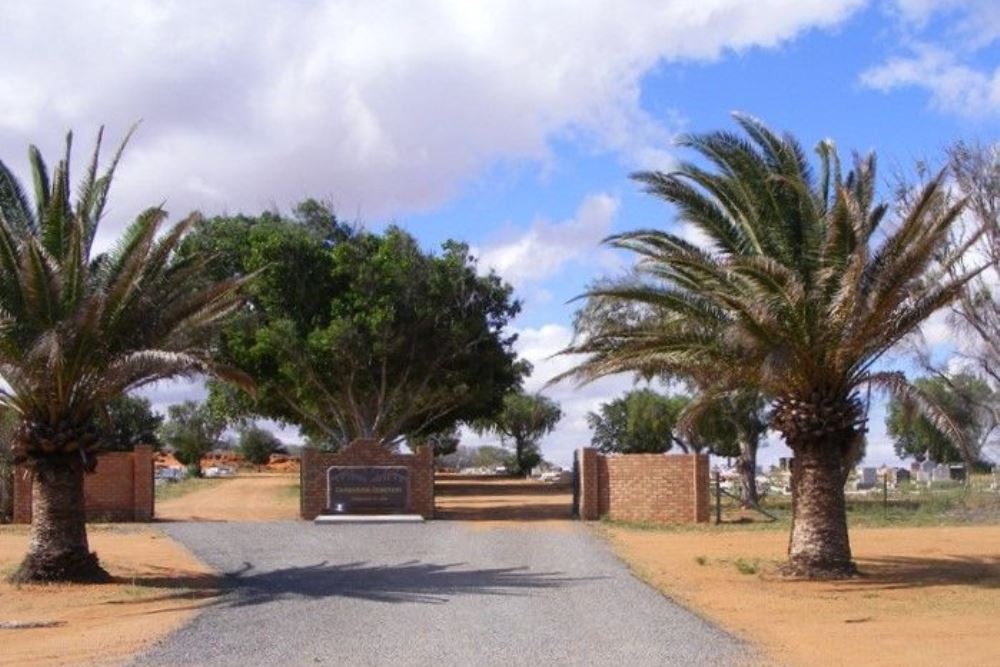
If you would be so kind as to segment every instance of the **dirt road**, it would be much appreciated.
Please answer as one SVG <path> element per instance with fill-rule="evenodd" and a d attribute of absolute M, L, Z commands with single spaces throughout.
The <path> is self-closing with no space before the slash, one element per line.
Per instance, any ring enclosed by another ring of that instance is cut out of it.
<path fill-rule="evenodd" d="M 435 477 L 435 518 L 470 521 L 539 521 L 566 520 L 571 519 L 572 491 L 568 486 L 549 484 L 532 480 L 440 474 Z"/>
<path fill-rule="evenodd" d="M 158 521 L 261 521 L 294 520 L 298 518 L 299 510 L 298 476 L 286 474 L 250 474 L 222 480 L 218 485 L 157 503 L 155 512 Z"/>

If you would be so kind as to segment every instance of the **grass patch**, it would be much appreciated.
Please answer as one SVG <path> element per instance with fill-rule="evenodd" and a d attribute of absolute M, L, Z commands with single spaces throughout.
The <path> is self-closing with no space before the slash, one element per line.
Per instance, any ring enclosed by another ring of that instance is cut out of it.
<path fill-rule="evenodd" d="M 297 479 L 295 482 L 286 486 L 281 489 L 281 497 L 284 499 L 298 499 L 300 496 L 301 487 L 300 483 Z"/>
<path fill-rule="evenodd" d="M 759 561 L 756 559 L 748 559 L 740 557 L 734 561 L 734 566 L 739 573 L 746 575 L 753 575 L 759 573 Z"/>
<path fill-rule="evenodd" d="M 211 488 L 217 485 L 224 480 L 220 478 L 187 478 L 181 481 L 173 483 L 162 484 L 155 487 L 155 500 L 158 502 L 169 500 L 183 496 L 193 492 Z"/>
<path fill-rule="evenodd" d="M 931 527 L 1000 524 L 1000 494 L 983 485 L 968 486 L 947 484 L 930 489 L 914 484 L 908 484 L 890 492 L 887 503 L 880 493 L 850 494 L 845 498 L 849 528 L 911 527 Z M 715 524 L 715 508 L 713 503 L 708 524 L 663 524 L 621 521 L 604 518 L 601 523 L 608 527 L 619 527 L 639 531 L 690 533 L 704 532 L 708 533 L 758 531 L 789 531 L 791 526 L 791 499 L 787 496 L 771 496 L 763 502 L 762 507 L 777 517 L 778 521 L 771 521 L 759 513 L 740 509 L 735 501 L 722 500 L 722 524 Z"/>

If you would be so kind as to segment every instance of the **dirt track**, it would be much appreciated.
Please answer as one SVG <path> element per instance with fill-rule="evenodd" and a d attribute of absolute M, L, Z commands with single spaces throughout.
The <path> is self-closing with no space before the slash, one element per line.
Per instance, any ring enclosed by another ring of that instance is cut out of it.
<path fill-rule="evenodd" d="M 298 476 L 286 474 L 251 474 L 230 479 L 224 479 L 216 486 L 157 503 L 155 511 L 157 520 L 168 521 L 269 521 L 298 519 L 299 510 Z"/>
<path fill-rule="evenodd" d="M 569 487 L 544 483 L 531 480 L 439 474 L 435 481 L 435 518 L 468 521 L 540 521 L 567 520 L 571 518 L 572 493 Z"/>

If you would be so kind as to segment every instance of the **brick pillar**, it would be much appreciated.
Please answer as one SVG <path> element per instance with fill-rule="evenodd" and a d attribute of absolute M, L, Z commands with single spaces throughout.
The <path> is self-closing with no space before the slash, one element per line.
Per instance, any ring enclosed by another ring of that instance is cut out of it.
<path fill-rule="evenodd" d="M 13 500 L 13 519 L 13 523 L 30 524 L 32 517 L 32 474 L 28 468 L 23 465 L 15 466 L 14 477 Z"/>
<path fill-rule="evenodd" d="M 694 475 L 693 481 L 694 513 L 693 521 L 697 523 L 707 522 L 710 516 L 711 508 L 711 494 L 709 462 L 709 456 L 704 454 L 692 454 Z"/>
<path fill-rule="evenodd" d="M 579 454 L 579 476 L 580 491 L 579 512 L 581 520 L 599 520 L 599 502 L 598 451 L 593 448 L 582 448 Z"/>
<path fill-rule="evenodd" d="M 137 445 L 132 452 L 133 476 L 133 521 L 146 522 L 152 521 L 154 514 L 154 477 L 153 448 L 148 445 Z"/>
<path fill-rule="evenodd" d="M 317 472 L 317 459 L 319 452 L 311 447 L 305 447 L 301 449 L 300 470 L 301 485 L 300 490 L 300 517 L 309 520 L 314 519 L 322 510 L 325 506 L 325 485 L 316 480 Z"/>
<path fill-rule="evenodd" d="M 434 515 L 434 457 L 432 448 L 428 446 L 420 446 L 415 453 L 415 466 L 410 468 L 411 472 L 410 493 L 411 511 L 427 519 L 432 519 Z"/>

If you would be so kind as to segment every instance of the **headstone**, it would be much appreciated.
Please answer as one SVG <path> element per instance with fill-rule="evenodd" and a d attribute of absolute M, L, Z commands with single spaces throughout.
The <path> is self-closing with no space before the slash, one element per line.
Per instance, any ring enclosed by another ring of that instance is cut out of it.
<path fill-rule="evenodd" d="M 965 481 L 966 475 L 966 471 L 964 466 L 960 464 L 956 465 L 954 464 L 949 466 L 950 479 L 954 481 Z"/>
<path fill-rule="evenodd" d="M 911 479 L 911 474 L 910 470 L 903 468 L 897 468 L 895 472 L 895 483 L 898 484 L 909 482 Z"/>
<path fill-rule="evenodd" d="M 949 481 L 951 478 L 950 467 L 944 464 L 938 464 L 933 468 L 932 479 L 934 482 L 945 481 Z"/>
<path fill-rule="evenodd" d="M 857 470 L 858 476 L 855 485 L 856 490 L 862 490 L 874 488 L 877 481 L 877 469 L 873 467 L 861 467 Z"/>
<path fill-rule="evenodd" d="M 408 486 L 409 486 L 408 469 L 402 466 L 332 466 L 327 470 L 328 493 L 327 514 L 383 514 L 402 513 L 407 510 Z"/>

